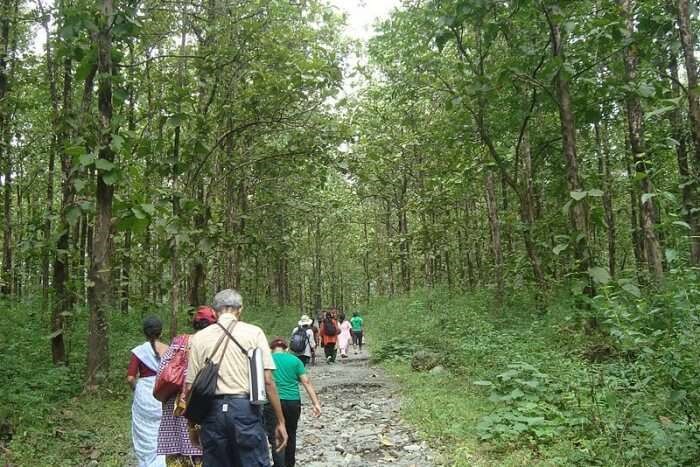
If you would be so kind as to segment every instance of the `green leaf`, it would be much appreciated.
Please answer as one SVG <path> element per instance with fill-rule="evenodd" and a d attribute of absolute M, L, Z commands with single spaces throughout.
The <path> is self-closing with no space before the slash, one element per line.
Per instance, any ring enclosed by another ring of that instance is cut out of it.
<path fill-rule="evenodd" d="M 98 170 L 105 171 L 111 171 L 115 167 L 114 163 L 104 159 L 97 159 L 95 162 L 95 166 Z"/>
<path fill-rule="evenodd" d="M 144 212 L 150 216 L 151 216 L 155 215 L 156 211 L 155 206 L 151 204 L 141 204 L 140 207 Z"/>
<path fill-rule="evenodd" d="M 73 180 L 73 185 L 74 187 L 76 192 L 80 193 L 85 187 L 87 183 L 85 179 L 77 178 Z"/>
<path fill-rule="evenodd" d="M 86 167 L 90 166 L 94 163 L 96 158 L 95 158 L 94 154 L 90 153 L 84 153 L 86 154 L 82 154 L 79 158 L 79 162 L 82 167 Z"/>
<path fill-rule="evenodd" d="M 112 141 L 111 139 L 110 147 L 113 151 L 118 152 L 122 147 L 124 142 L 124 138 L 119 135 L 116 134 L 112 136 Z"/>
<path fill-rule="evenodd" d="M 70 145 L 72 146 L 67 146 L 64 150 L 66 154 L 72 157 L 76 157 L 80 156 L 85 153 L 85 149 L 83 146 L 75 145 Z"/>
<path fill-rule="evenodd" d="M 82 214 L 82 211 L 80 207 L 76 205 L 74 205 L 67 208 L 65 214 L 66 222 L 72 226 L 76 225 Z"/>
<path fill-rule="evenodd" d="M 607 284 L 611 279 L 609 272 L 605 269 L 601 267 L 595 267 L 589 268 L 587 272 L 594 281 L 600 284 Z"/>
<path fill-rule="evenodd" d="M 492 382 L 484 380 L 478 380 L 480 381 L 475 381 L 471 384 L 478 386 L 492 386 L 494 385 Z"/>
<path fill-rule="evenodd" d="M 590 189 L 592 190 L 588 190 L 588 196 L 595 197 L 600 197 L 604 196 L 604 192 L 602 190 L 598 189 Z"/>
<path fill-rule="evenodd" d="M 637 89 L 637 94 L 642 97 L 647 98 L 649 98 L 655 95 L 655 89 L 651 84 L 644 82 L 645 83 L 641 83 Z"/>
<path fill-rule="evenodd" d="M 620 287 L 625 291 L 637 298 L 641 298 L 641 291 L 638 286 L 630 282 L 626 282 Z"/>
<path fill-rule="evenodd" d="M 646 204 L 649 201 L 654 197 L 657 195 L 654 193 L 643 193 L 641 197 L 641 202 L 642 204 Z"/>
<path fill-rule="evenodd" d="M 685 228 L 689 230 L 692 230 L 691 226 L 687 223 L 683 221 L 673 221 L 672 223 L 673 225 L 677 225 Z"/>
<path fill-rule="evenodd" d="M 568 248 L 568 244 L 562 244 L 555 246 L 552 250 L 554 254 L 558 256 L 561 253 Z"/>
<path fill-rule="evenodd" d="M 108 172 L 103 174 L 102 175 L 102 179 L 105 184 L 109 186 L 113 185 L 118 181 L 119 177 L 119 171 L 117 170 L 112 170 Z"/>
<path fill-rule="evenodd" d="M 570 192 L 571 199 L 572 198 L 576 201 L 580 201 L 586 197 L 588 193 L 585 191 L 574 191 Z"/>

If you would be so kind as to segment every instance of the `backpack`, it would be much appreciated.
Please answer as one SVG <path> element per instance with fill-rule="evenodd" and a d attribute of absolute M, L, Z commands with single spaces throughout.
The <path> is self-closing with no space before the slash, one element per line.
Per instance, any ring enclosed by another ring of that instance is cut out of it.
<path fill-rule="evenodd" d="M 291 351 L 297 354 L 303 354 L 306 349 L 307 342 L 308 340 L 307 329 L 303 327 L 298 327 L 292 335 L 290 340 L 289 347 Z"/>
<path fill-rule="evenodd" d="M 337 330 L 335 325 L 334 324 L 332 319 L 328 319 L 324 320 L 324 332 L 326 336 L 333 336 L 337 335 Z"/>

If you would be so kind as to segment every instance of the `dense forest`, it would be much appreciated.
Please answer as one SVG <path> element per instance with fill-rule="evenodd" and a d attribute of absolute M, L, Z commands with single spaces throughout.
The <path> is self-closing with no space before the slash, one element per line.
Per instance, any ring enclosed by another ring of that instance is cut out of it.
<path fill-rule="evenodd" d="M 32 309 L 38 348 L 32 356 L 67 367 L 88 388 L 97 388 L 110 379 L 110 354 L 124 351 L 109 344 L 127 316 L 160 309 L 174 335 L 193 307 L 208 302 L 217 288 L 238 287 L 249 305 L 296 314 L 315 313 L 326 305 L 344 309 L 377 306 L 388 327 L 419 303 L 420 314 L 451 315 L 482 324 L 464 329 L 466 335 L 491 321 L 557 319 L 558 335 L 570 331 L 591 365 L 613 360 L 615 383 L 605 386 L 634 400 L 654 400 L 654 408 L 640 403 L 639 412 L 656 414 L 637 430 L 618 426 L 629 413 L 592 393 L 588 402 L 598 410 L 585 421 L 572 415 L 556 430 L 548 415 L 512 404 L 516 372 L 500 381 L 510 413 L 528 418 L 482 420 L 481 436 L 487 441 L 535 445 L 550 442 L 564 431 L 637 432 L 638 437 L 618 437 L 607 465 L 692 465 L 700 461 L 697 337 L 700 336 L 700 87 L 697 0 L 404 0 L 364 44 L 349 39 L 343 34 L 344 14 L 322 0 L 0 0 L 0 176 L 3 223 L 0 292 L 7 310 Z M 417 346 L 450 349 L 430 331 L 449 325 L 449 316 L 432 327 L 398 327 L 393 340 L 376 350 L 378 358 L 394 361 L 422 331 L 427 340 Z M 621 447 L 653 438 L 657 450 L 625 457 Z M 607 425 L 601 404 L 621 418 Z M 445 363 L 457 373 L 467 364 L 457 359 Z M 483 380 L 469 391 L 486 391 L 493 381 Z M 545 396 L 524 403 L 557 405 Z"/>

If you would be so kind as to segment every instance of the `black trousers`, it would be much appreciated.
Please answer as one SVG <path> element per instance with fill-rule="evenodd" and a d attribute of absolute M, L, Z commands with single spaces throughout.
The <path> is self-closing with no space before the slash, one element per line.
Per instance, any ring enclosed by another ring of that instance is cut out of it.
<path fill-rule="evenodd" d="M 288 436 L 288 443 L 284 450 L 280 452 L 276 452 L 275 432 L 276 422 L 276 418 L 274 412 L 269 404 L 265 406 L 264 415 L 266 429 L 269 441 L 272 447 L 273 467 L 294 467 L 296 461 L 295 457 L 296 449 L 296 434 L 301 413 L 301 401 L 297 400 L 281 400 L 282 411 L 285 418 L 285 424 Z"/>
<path fill-rule="evenodd" d="M 203 451 L 203 465 L 207 467 L 270 467 L 269 452 L 260 407 L 252 405 L 247 398 L 222 397 L 215 400 L 210 413 L 203 421 L 200 439 Z"/>
<path fill-rule="evenodd" d="M 337 353 L 336 344 L 334 343 L 331 343 L 324 345 L 324 353 L 327 359 L 330 357 L 330 362 L 335 362 Z"/>
<path fill-rule="evenodd" d="M 353 345 L 359 345 L 360 350 L 362 348 L 363 332 L 362 330 L 358 331 L 353 331 L 351 332 L 353 341 Z"/>
<path fill-rule="evenodd" d="M 296 355 L 299 359 L 304 365 L 305 366 L 307 366 L 311 359 L 312 358 L 306 355 Z"/>

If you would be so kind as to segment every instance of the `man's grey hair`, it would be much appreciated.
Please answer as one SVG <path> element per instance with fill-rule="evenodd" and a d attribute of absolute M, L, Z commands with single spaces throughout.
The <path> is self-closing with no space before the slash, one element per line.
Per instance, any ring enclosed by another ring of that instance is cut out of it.
<path fill-rule="evenodd" d="M 218 313 L 228 308 L 232 308 L 236 310 L 241 309 L 243 304 L 242 302 L 242 298 L 239 292 L 233 289 L 226 289 L 217 293 L 214 298 L 212 306 Z"/>

